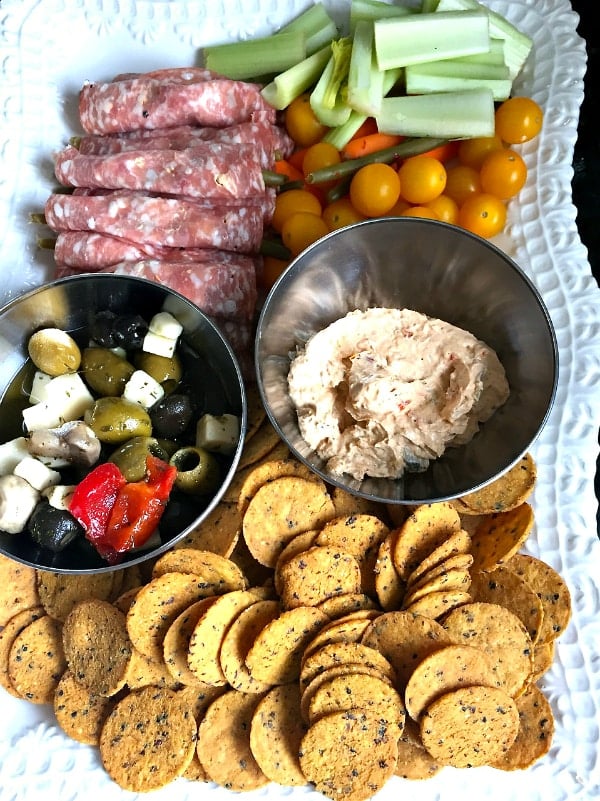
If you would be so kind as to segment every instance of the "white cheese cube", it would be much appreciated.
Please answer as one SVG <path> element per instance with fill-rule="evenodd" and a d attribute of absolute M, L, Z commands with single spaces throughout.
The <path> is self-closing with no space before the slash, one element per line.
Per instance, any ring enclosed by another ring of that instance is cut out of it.
<path fill-rule="evenodd" d="M 240 431 L 240 424 L 237 416 L 230 414 L 216 416 L 206 413 L 199 419 L 196 428 L 196 445 L 209 451 L 227 454 L 234 452 L 238 442 Z"/>
<path fill-rule="evenodd" d="M 24 458 L 29 455 L 26 437 L 18 437 L 0 445 L 0 475 L 5 475 L 12 474 L 17 464 Z"/>
<path fill-rule="evenodd" d="M 83 416 L 85 410 L 93 404 L 94 398 L 78 373 L 67 373 L 53 378 L 45 388 L 46 399 L 23 410 L 23 420 L 28 431 L 57 427 L 66 422 L 79 419 Z"/>
<path fill-rule="evenodd" d="M 170 313 L 166 311 L 161 311 L 153 316 L 149 323 L 149 331 L 169 339 L 177 340 L 182 332 L 183 328 L 180 322 Z"/>
<path fill-rule="evenodd" d="M 30 403 L 34 404 L 46 400 L 46 392 L 48 384 L 52 381 L 52 376 L 37 369 L 33 376 L 31 392 L 29 398 Z"/>
<path fill-rule="evenodd" d="M 39 460 L 32 456 L 27 456 L 18 463 L 14 469 L 13 474 L 26 480 L 35 489 L 40 492 L 52 485 L 58 484 L 61 478 L 60 473 L 49 468 Z"/>
<path fill-rule="evenodd" d="M 77 485 L 53 485 L 43 490 L 42 494 L 54 508 L 68 511 L 70 503 Z"/>
<path fill-rule="evenodd" d="M 165 395 L 164 390 L 160 383 L 156 381 L 153 377 L 143 370 L 136 370 L 130 377 L 124 388 L 123 397 L 140 405 L 147 410 Z"/>
<path fill-rule="evenodd" d="M 146 352 L 161 356 L 168 358 L 172 357 L 175 351 L 178 340 L 165 337 L 152 331 L 148 331 L 144 337 L 142 349 Z"/>

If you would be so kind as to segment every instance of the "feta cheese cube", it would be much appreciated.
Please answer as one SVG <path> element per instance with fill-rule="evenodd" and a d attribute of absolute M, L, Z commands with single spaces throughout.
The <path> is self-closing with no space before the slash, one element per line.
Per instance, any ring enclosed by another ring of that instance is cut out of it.
<path fill-rule="evenodd" d="M 52 376 L 38 369 L 34 374 L 32 382 L 32 387 L 29 399 L 30 403 L 33 404 L 46 400 L 46 392 L 48 384 L 52 381 Z"/>
<path fill-rule="evenodd" d="M 29 455 L 26 437 L 18 437 L 0 445 L 0 475 L 7 475 L 13 473 L 15 467 L 22 459 Z"/>
<path fill-rule="evenodd" d="M 62 510 L 68 511 L 71 499 L 76 488 L 76 485 L 53 485 L 43 490 L 42 494 L 54 508 Z"/>
<path fill-rule="evenodd" d="M 61 478 L 60 473 L 49 468 L 39 460 L 32 456 L 27 456 L 18 463 L 13 470 L 13 474 L 25 480 L 39 492 L 53 485 L 58 484 Z"/>
<path fill-rule="evenodd" d="M 23 409 L 23 420 L 28 431 L 58 427 L 63 423 L 81 418 L 86 410 L 93 404 L 94 398 L 78 373 L 67 373 L 53 378 L 45 387 L 46 399 Z"/>
<path fill-rule="evenodd" d="M 237 416 L 230 414 L 225 414 L 217 416 L 208 413 L 199 418 L 196 428 L 196 445 L 207 450 L 224 454 L 231 454 L 236 448 L 240 432 L 240 424 Z"/>
<path fill-rule="evenodd" d="M 170 339 L 178 339 L 183 329 L 182 325 L 179 322 L 173 315 L 166 311 L 161 311 L 153 316 L 149 324 L 149 331 Z"/>
<path fill-rule="evenodd" d="M 160 383 L 156 381 L 153 377 L 143 370 L 136 370 L 130 377 L 124 388 L 123 397 L 140 405 L 147 410 L 165 395 L 164 390 Z"/>

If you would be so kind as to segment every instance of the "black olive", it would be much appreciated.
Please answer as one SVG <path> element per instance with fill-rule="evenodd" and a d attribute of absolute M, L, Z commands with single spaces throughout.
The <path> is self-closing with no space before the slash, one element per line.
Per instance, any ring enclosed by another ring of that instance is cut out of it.
<path fill-rule="evenodd" d="M 84 535 L 84 529 L 68 511 L 59 509 L 50 505 L 49 501 L 41 501 L 35 508 L 27 524 L 28 531 L 33 540 L 42 547 L 56 553 L 63 550 L 75 539 Z"/>
<path fill-rule="evenodd" d="M 188 427 L 193 418 L 194 408 L 189 396 L 181 393 L 173 393 L 173 394 L 165 396 L 150 408 L 149 413 L 154 434 L 162 437 L 171 438 L 181 435 Z"/>
<path fill-rule="evenodd" d="M 94 317 L 90 326 L 90 337 L 99 345 L 106 348 L 114 348 L 117 344 L 114 331 L 114 325 L 116 318 L 116 314 L 111 311 L 107 310 L 98 312 Z"/>
<path fill-rule="evenodd" d="M 124 314 L 117 317 L 113 327 L 116 344 L 128 350 L 141 350 L 144 338 L 148 330 L 148 323 L 138 314 Z"/>

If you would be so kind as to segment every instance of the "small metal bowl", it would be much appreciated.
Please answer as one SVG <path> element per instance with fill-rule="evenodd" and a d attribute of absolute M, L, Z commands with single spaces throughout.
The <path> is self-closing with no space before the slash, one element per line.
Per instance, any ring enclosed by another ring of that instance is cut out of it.
<path fill-rule="evenodd" d="M 258 385 L 269 418 L 292 452 L 327 482 L 370 500 L 395 504 L 429 503 L 453 499 L 490 483 L 514 465 L 531 446 L 547 420 L 555 398 L 558 376 L 558 350 L 552 322 L 538 291 L 515 262 L 494 245 L 455 226 L 431 220 L 412 218 L 371 219 L 333 232 L 309 247 L 283 273 L 266 298 L 258 323 L 255 358 Z M 303 440 L 286 382 L 291 359 L 298 346 L 302 346 L 311 336 L 351 310 L 373 307 L 408 308 L 464 328 L 495 349 L 505 369 L 511 392 L 509 400 L 486 422 L 468 445 L 449 449 L 423 472 L 405 473 L 401 479 L 366 478 L 362 481 L 330 473 L 322 459 Z"/>
<path fill-rule="evenodd" d="M 32 333 L 43 327 L 58 327 L 84 339 L 95 312 L 108 309 L 118 313 L 139 313 L 146 321 L 163 308 L 175 316 L 183 326 L 181 341 L 194 352 L 193 375 L 186 374 L 186 380 L 202 387 L 205 409 L 216 414 L 228 412 L 240 418 L 240 433 L 235 452 L 223 462 L 223 480 L 214 495 L 179 505 L 168 506 L 160 526 L 161 544 L 156 547 L 130 552 L 119 565 L 109 565 L 83 537 L 78 539 L 61 552 L 55 553 L 37 546 L 27 533 L 15 534 L 0 533 L 0 553 L 32 567 L 68 574 L 105 572 L 140 563 L 163 553 L 205 519 L 221 499 L 233 477 L 240 458 L 247 425 L 247 399 L 241 371 L 232 349 L 209 317 L 183 296 L 155 282 L 139 278 L 106 274 L 91 274 L 64 278 L 37 288 L 10 302 L 0 310 L 0 444 L 23 434 L 21 409 L 28 403 L 25 391 L 28 373 L 34 372 L 28 357 L 27 342 Z"/>

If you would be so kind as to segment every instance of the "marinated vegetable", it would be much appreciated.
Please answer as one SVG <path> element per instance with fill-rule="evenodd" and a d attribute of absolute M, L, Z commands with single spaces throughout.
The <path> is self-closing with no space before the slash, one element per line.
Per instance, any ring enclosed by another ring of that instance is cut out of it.
<path fill-rule="evenodd" d="M 84 349 L 82 355 L 81 368 L 85 381 L 93 391 L 102 396 L 117 396 L 122 394 L 126 384 L 133 373 L 135 368 L 129 361 L 110 349 L 103 347 L 90 347 Z"/>
<path fill-rule="evenodd" d="M 110 444 L 121 443 L 135 436 L 150 436 L 152 432 L 152 424 L 148 412 L 138 404 L 121 397 L 105 397 L 97 400 L 86 412 L 84 416 L 85 422 L 94 432 L 101 442 Z"/>
<path fill-rule="evenodd" d="M 213 454 L 203 448 L 195 446 L 188 446 L 175 452 L 169 462 L 177 471 L 175 482 L 176 487 L 188 494 L 199 495 L 204 495 L 214 492 L 220 483 L 220 469 L 217 461 Z"/>
<path fill-rule="evenodd" d="M 83 536 L 84 532 L 82 527 L 70 512 L 53 507 L 46 499 L 37 504 L 28 522 L 27 528 L 30 535 L 37 544 L 56 553 L 62 551 L 78 537 Z"/>
<path fill-rule="evenodd" d="M 69 334 L 57 328 L 46 328 L 38 331 L 31 336 L 28 345 L 29 355 L 36 367 L 51 376 L 56 376 L 75 371 L 80 367 L 81 353 L 77 344 Z"/>
<path fill-rule="evenodd" d="M 142 480 L 146 472 L 147 455 L 151 455 L 168 462 L 169 454 L 156 438 L 145 436 L 137 436 L 128 440 L 116 449 L 110 456 L 110 461 L 116 465 L 128 481 L 133 482 Z"/>

